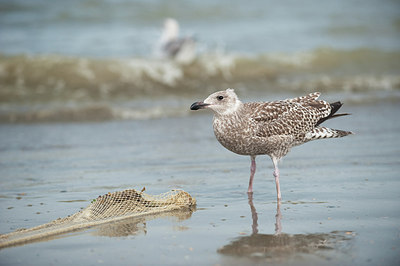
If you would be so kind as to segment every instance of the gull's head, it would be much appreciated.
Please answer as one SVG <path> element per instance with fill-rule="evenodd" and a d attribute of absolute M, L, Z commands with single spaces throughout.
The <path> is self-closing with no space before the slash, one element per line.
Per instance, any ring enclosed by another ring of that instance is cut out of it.
<path fill-rule="evenodd" d="M 228 89 L 224 91 L 219 91 L 214 93 L 209 96 L 202 102 L 196 102 L 191 105 L 190 109 L 193 110 L 203 109 L 205 108 L 213 110 L 216 115 L 227 115 L 231 114 L 235 112 L 239 109 L 242 104 L 235 93 L 233 89 Z"/>
<path fill-rule="evenodd" d="M 161 39 L 163 40 L 161 41 L 167 42 L 178 38 L 179 34 L 179 25 L 177 21 L 175 19 L 171 18 L 167 18 L 164 22 L 164 27 Z"/>

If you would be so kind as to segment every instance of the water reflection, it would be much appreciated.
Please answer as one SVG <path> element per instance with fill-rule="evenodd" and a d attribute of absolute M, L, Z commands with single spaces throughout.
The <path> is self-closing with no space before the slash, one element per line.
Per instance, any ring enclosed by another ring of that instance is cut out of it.
<path fill-rule="evenodd" d="M 288 260 L 302 254 L 308 254 L 315 255 L 321 258 L 329 259 L 329 256 L 343 254 L 351 247 L 355 233 L 350 231 L 335 231 L 328 233 L 300 234 L 288 234 L 282 233 L 282 224 L 281 203 L 279 200 L 277 203 L 275 218 L 275 234 L 258 234 L 258 215 L 255 207 L 253 203 L 253 197 L 249 193 L 248 202 L 250 207 L 252 219 L 252 234 L 249 236 L 243 236 L 235 239 L 235 240 L 219 249 L 217 253 L 239 257 L 245 257 L 260 260 L 260 259 L 277 261 Z"/>
<path fill-rule="evenodd" d="M 196 209 L 195 207 L 191 207 L 191 208 L 179 210 L 163 212 L 157 214 L 128 218 L 117 221 L 104 223 L 99 225 L 84 227 L 77 229 L 73 228 L 74 223 L 68 227 L 58 227 L 51 232 L 47 231 L 45 226 L 44 231 L 38 230 L 30 232 L 18 239 L 11 240 L 7 243 L 0 243 L 0 249 L 8 247 L 13 247 L 28 244 L 39 242 L 44 242 L 76 235 L 86 231 L 89 227 L 91 230 L 91 234 L 96 236 L 119 237 L 124 237 L 133 235 L 146 234 L 147 232 L 147 221 L 162 218 L 171 219 L 179 222 L 190 218 L 192 214 Z M 186 227 L 177 227 L 173 225 L 174 230 L 186 230 Z M 3 235 L 0 235 L 1 240 L 7 241 L 7 236 Z"/>
<path fill-rule="evenodd" d="M 258 215 L 255 207 L 253 203 L 253 193 L 248 193 L 248 201 L 250 208 L 251 211 L 253 224 L 252 225 L 252 233 L 253 235 L 258 233 Z M 275 218 L 276 219 L 275 226 L 275 235 L 281 234 L 282 229 L 281 218 L 282 220 L 281 207 L 281 202 L 279 199 L 277 202 L 277 206 Z"/>
<path fill-rule="evenodd" d="M 96 226 L 94 231 L 91 234 L 99 236 L 118 237 L 122 237 L 134 235 L 145 234 L 147 233 L 147 226 L 146 222 L 150 220 L 156 219 L 163 218 L 173 219 L 178 221 L 182 221 L 190 218 L 192 214 L 195 209 L 188 209 L 186 210 L 172 211 L 158 214 L 154 215 L 148 215 L 144 217 L 134 218 L 130 219 L 126 219 L 121 221 Z"/>

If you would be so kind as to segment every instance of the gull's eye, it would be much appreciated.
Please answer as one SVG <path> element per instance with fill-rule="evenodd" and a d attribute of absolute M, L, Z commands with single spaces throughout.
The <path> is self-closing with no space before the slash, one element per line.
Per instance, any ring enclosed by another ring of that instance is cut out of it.
<path fill-rule="evenodd" d="M 217 96 L 217 98 L 220 102 L 224 97 L 222 96 Z"/>

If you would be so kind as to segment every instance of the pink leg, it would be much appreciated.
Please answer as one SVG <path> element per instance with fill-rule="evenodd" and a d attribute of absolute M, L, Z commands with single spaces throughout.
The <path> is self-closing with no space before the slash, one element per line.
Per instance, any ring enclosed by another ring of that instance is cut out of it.
<path fill-rule="evenodd" d="M 275 235 L 277 235 L 281 234 L 282 229 L 281 218 L 282 220 L 282 215 L 280 209 L 281 203 L 278 199 L 277 206 L 277 212 L 275 218 L 276 218 L 275 229 Z"/>
<path fill-rule="evenodd" d="M 250 178 L 249 182 L 248 193 L 252 193 L 253 191 L 253 187 L 252 189 L 253 184 L 253 180 L 256 169 L 256 165 L 255 156 L 251 156 L 251 169 Z"/>
<path fill-rule="evenodd" d="M 277 194 L 277 198 L 279 202 L 281 199 L 280 185 L 279 180 L 279 176 L 278 162 L 277 158 L 273 157 L 272 156 L 272 160 L 274 165 L 274 170 L 273 175 L 275 178 Z"/>

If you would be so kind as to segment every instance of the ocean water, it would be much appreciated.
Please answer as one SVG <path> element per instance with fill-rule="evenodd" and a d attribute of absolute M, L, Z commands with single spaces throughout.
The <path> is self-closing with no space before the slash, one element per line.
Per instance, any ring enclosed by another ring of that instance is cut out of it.
<path fill-rule="evenodd" d="M 229 1 L 189 1 L 173 0 L 168 2 L 160 0 L 101 0 L 97 1 L 89 0 L 56 1 L 38 0 L 15 0 L 13 1 L 1 1 L 1 14 L 0 23 L 2 30 L 0 45 L 2 52 L 9 54 L 57 54 L 87 57 L 130 57 L 141 56 L 146 57 L 151 54 L 151 48 L 159 36 L 163 20 L 169 16 L 180 21 L 182 33 L 195 36 L 201 46 L 208 48 L 220 45 L 225 47 L 230 52 L 257 54 L 268 52 L 287 52 L 310 51 L 322 47 L 349 50 L 360 48 L 371 48 L 398 51 L 399 19 L 399 2 L 394 0 L 338 1 L 333 2 L 308 0 L 300 1 L 291 0 L 283 2 L 270 0 L 264 1 L 257 0 L 250 3 L 241 0 Z"/>
<path fill-rule="evenodd" d="M 0 2 L 0 121 L 7 122 L 63 121 L 125 119 L 143 119 L 186 115 L 187 109 L 182 103 L 195 97 L 203 97 L 216 90 L 230 87 L 238 89 L 244 97 L 260 96 L 267 98 L 276 91 L 294 95 L 317 90 L 333 93 L 344 92 L 361 102 L 384 98 L 398 99 L 400 59 L 400 3 L 394 0 L 342 1 L 252 1 L 251 5 L 241 1 L 169 1 L 93 0 L 73 1 L 17 0 Z M 162 30 L 163 20 L 169 17 L 175 18 L 180 24 L 181 36 L 193 36 L 197 42 L 195 57 L 190 60 L 171 60 L 155 56 L 155 52 Z M 148 102 L 156 102 L 152 107 Z"/>

